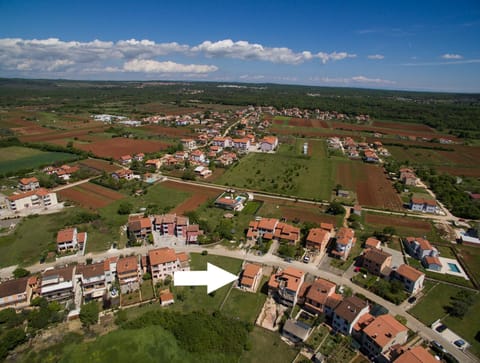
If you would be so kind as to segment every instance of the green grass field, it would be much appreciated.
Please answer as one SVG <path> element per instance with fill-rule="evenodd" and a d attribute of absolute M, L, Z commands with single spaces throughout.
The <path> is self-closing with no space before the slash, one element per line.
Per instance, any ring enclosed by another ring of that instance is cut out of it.
<path fill-rule="evenodd" d="M 261 288 L 267 281 L 267 277 L 264 277 L 258 289 L 257 293 L 244 292 L 236 288 L 232 289 L 221 311 L 226 315 L 248 322 L 253 324 L 261 310 L 266 299 L 267 295 L 261 292 Z"/>
<path fill-rule="evenodd" d="M 478 324 L 473 323 L 480 321 L 480 293 L 476 294 L 475 300 L 465 316 L 461 319 L 448 315 L 445 307 L 450 305 L 451 301 L 451 297 L 455 296 L 462 288 L 439 283 L 432 287 L 429 292 L 408 312 L 428 326 L 438 319 L 440 319 L 452 330 L 472 345 L 471 349 L 474 354 L 480 357 L 480 343 L 474 338 L 478 334 L 479 328 Z"/>
<path fill-rule="evenodd" d="M 269 154 L 251 153 L 242 159 L 240 163 L 229 169 L 219 178 L 218 182 L 227 185 L 288 195 L 320 200 L 329 199 L 333 183 L 332 164 L 327 155 L 325 142 L 318 140 L 308 140 L 311 153 L 310 157 L 302 155 L 302 149 L 305 139 L 295 139 L 295 144 L 281 144 L 276 154 Z"/>
<path fill-rule="evenodd" d="M 35 149 L 15 146 L 0 148 L 0 174 L 17 171 L 19 170 L 36 168 L 45 165 L 51 164 L 58 161 L 68 160 L 72 160 L 76 158 L 76 155 L 67 153 L 57 152 L 46 152 Z"/>
<path fill-rule="evenodd" d="M 298 352 L 298 350 L 288 345 L 282 341 L 278 333 L 269 331 L 255 326 L 253 330 L 250 334 L 249 338 L 251 350 L 244 352 L 240 360 L 241 363 L 254 363 L 267 362 L 288 363 L 292 362 Z"/>

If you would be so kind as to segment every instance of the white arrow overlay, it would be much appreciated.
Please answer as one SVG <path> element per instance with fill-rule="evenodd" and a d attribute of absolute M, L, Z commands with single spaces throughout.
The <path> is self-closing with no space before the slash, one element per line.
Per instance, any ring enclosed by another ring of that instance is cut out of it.
<path fill-rule="evenodd" d="M 225 285 L 234 281 L 239 277 L 214 265 L 207 262 L 207 271 L 178 271 L 174 272 L 174 286 L 207 286 L 207 292 L 208 294 L 220 288 Z"/>

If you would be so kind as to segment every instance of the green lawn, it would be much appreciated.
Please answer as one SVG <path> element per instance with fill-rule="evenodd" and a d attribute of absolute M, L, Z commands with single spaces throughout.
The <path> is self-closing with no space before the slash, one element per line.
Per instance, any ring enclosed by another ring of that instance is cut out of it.
<path fill-rule="evenodd" d="M 212 312 L 219 309 L 227 294 L 231 287 L 231 283 L 209 294 L 207 294 L 206 286 L 188 287 L 173 287 L 176 302 L 170 308 L 174 310 L 183 312 L 203 310 L 208 312 Z M 192 271 L 197 270 L 206 270 L 207 266 L 207 262 L 211 263 L 228 271 L 235 274 L 239 274 L 242 262 L 241 260 L 227 257 L 210 255 L 204 256 L 200 254 L 196 254 L 192 253 L 190 268 Z"/>
<path fill-rule="evenodd" d="M 332 163 L 327 156 L 325 141 L 316 140 L 308 140 L 311 156 L 302 156 L 302 146 L 306 139 L 295 139 L 295 144 L 281 144 L 276 154 L 269 154 L 251 153 L 242 159 L 240 163 L 230 168 L 218 179 L 218 183 L 242 188 L 246 188 L 306 198 L 324 200 L 329 200 L 333 183 Z"/>
<path fill-rule="evenodd" d="M 438 283 L 431 288 L 428 293 L 408 312 L 427 325 L 431 325 L 435 320 L 440 319 L 452 330 L 458 334 L 472 345 L 471 351 L 478 356 L 480 356 L 480 343 L 475 338 L 479 331 L 479 326 L 475 322 L 480 321 L 480 294 L 477 293 L 474 302 L 463 319 L 450 316 L 446 312 L 445 307 L 450 305 L 451 301 L 451 297 L 456 295 L 462 289 L 454 286 Z"/>
<path fill-rule="evenodd" d="M 71 160 L 77 159 L 77 155 L 60 152 L 46 152 L 35 149 L 15 146 L 0 148 L 0 174 L 10 172 L 14 172 L 19 170 L 37 168 L 41 166 L 48 165 L 58 161 Z"/>
<path fill-rule="evenodd" d="M 249 334 L 249 339 L 251 350 L 244 352 L 240 359 L 240 363 L 261 363 L 265 362 L 288 363 L 292 362 L 298 352 L 298 350 L 288 345 L 282 341 L 278 332 L 272 332 L 259 327 L 254 327 L 253 331 Z"/>
<path fill-rule="evenodd" d="M 454 246 L 459 252 L 462 256 L 469 269 L 470 273 L 475 277 L 477 281 L 480 281 L 480 248 L 471 246 L 461 245 Z"/>
<path fill-rule="evenodd" d="M 221 311 L 226 315 L 243 320 L 247 322 L 254 323 L 263 306 L 267 296 L 260 291 L 262 286 L 267 282 L 267 277 L 264 277 L 258 289 L 257 293 L 245 292 L 235 288 L 231 291 Z"/>

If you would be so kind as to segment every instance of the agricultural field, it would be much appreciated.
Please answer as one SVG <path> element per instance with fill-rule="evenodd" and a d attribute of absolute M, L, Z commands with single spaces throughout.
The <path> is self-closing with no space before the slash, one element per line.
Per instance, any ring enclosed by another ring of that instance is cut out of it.
<path fill-rule="evenodd" d="M 403 210 L 403 204 L 392 184 L 387 178 L 382 168 L 378 166 L 370 164 L 366 164 L 360 161 L 340 160 L 336 162 L 337 179 L 335 180 L 345 189 L 351 190 L 355 191 L 360 205 L 392 210 Z"/>
<path fill-rule="evenodd" d="M 117 159 L 124 155 L 133 154 L 142 152 L 147 153 L 158 152 L 168 148 L 169 144 L 159 141 L 122 138 L 111 138 L 86 144 L 74 143 L 74 147 L 85 151 L 89 151 L 100 157 L 110 157 Z"/>
<path fill-rule="evenodd" d="M 366 213 L 364 219 L 366 224 L 371 228 L 374 228 L 380 231 L 389 226 L 393 226 L 398 234 L 403 237 L 412 236 L 424 236 L 431 233 L 433 227 L 431 223 L 422 219 L 418 219 L 393 215 Z"/>
<path fill-rule="evenodd" d="M 165 181 L 162 185 L 168 188 L 186 192 L 191 193 L 191 197 L 175 207 L 172 211 L 172 213 L 182 214 L 187 211 L 191 211 L 195 210 L 210 199 L 214 199 L 219 196 L 221 192 L 215 189 L 204 187 L 197 185 L 192 185 L 179 182 L 171 181 Z"/>
<path fill-rule="evenodd" d="M 46 152 L 35 149 L 17 146 L 8 146 L 0 149 L 0 174 L 3 174 L 17 171 L 25 169 L 32 169 L 52 164 L 53 163 L 76 159 L 78 157 L 74 154 L 59 152 Z"/>
<path fill-rule="evenodd" d="M 277 193 L 305 198 L 321 200 L 329 200 L 333 183 L 332 176 L 332 165 L 327 156 L 326 146 L 323 141 L 315 140 L 309 140 L 309 156 L 302 155 L 303 143 L 308 140 L 294 139 L 293 144 L 281 144 L 277 154 L 269 154 L 251 153 L 242 159 L 240 163 L 228 169 L 216 182 L 230 186 Z"/>
<path fill-rule="evenodd" d="M 111 163 L 107 161 L 98 159 L 85 159 L 77 162 L 78 165 L 81 166 L 86 167 L 95 171 L 102 172 L 111 173 L 117 171 L 119 168 L 119 166 Z"/>
<path fill-rule="evenodd" d="M 125 198 L 125 195 L 102 186 L 88 182 L 69 188 L 63 189 L 58 192 L 62 199 L 74 202 L 84 207 L 95 209 L 105 207 L 117 200 Z"/>

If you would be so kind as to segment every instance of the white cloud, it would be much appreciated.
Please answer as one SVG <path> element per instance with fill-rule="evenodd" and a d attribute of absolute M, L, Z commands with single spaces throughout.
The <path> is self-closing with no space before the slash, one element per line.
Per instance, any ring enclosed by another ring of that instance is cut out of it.
<path fill-rule="evenodd" d="M 368 55 L 367 58 L 373 60 L 380 60 L 384 59 L 384 55 L 379 54 L 376 54 L 372 55 Z"/>
<path fill-rule="evenodd" d="M 247 41 L 234 41 L 230 39 L 226 39 L 217 42 L 205 41 L 198 45 L 191 48 L 191 52 L 196 53 L 202 53 L 208 57 L 220 57 L 250 60 L 270 61 L 274 63 L 299 64 L 314 58 L 320 58 L 323 64 L 331 60 L 333 61 L 356 57 L 356 55 L 345 52 L 334 52 L 329 54 L 322 52 L 313 55 L 311 51 L 304 51 L 296 53 L 290 49 L 285 47 L 265 47 L 261 44 L 251 43 Z"/>
<path fill-rule="evenodd" d="M 217 71 L 218 67 L 211 65 L 183 64 L 181 64 L 169 61 L 159 62 L 160 61 L 150 60 L 135 59 L 125 63 L 123 69 L 129 72 L 159 73 L 208 73 Z"/>
<path fill-rule="evenodd" d="M 458 54 L 451 54 L 447 53 L 442 55 L 441 58 L 449 60 L 458 60 L 463 59 L 463 56 Z"/>
<path fill-rule="evenodd" d="M 350 78 L 353 80 L 352 81 L 360 83 L 367 83 L 386 84 L 393 84 L 397 83 L 394 81 L 378 78 L 370 78 L 363 76 L 357 76 Z"/>

